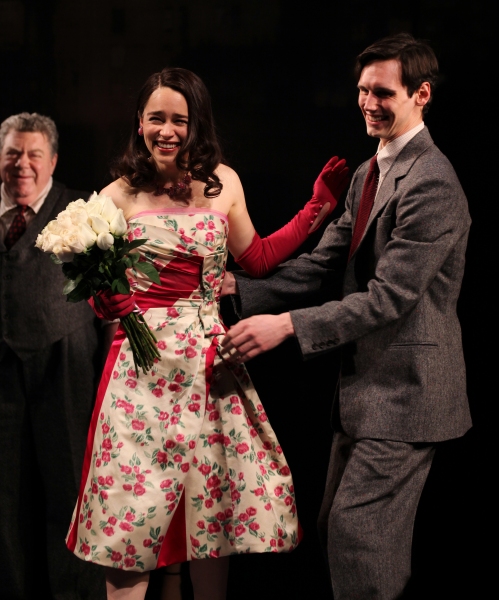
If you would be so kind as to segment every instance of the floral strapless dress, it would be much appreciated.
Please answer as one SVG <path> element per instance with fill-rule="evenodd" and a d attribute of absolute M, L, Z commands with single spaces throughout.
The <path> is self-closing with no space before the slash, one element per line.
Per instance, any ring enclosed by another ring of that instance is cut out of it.
<path fill-rule="evenodd" d="M 130 345 L 120 325 L 103 371 L 89 433 L 79 496 L 66 541 L 68 548 L 81 559 L 107 566 L 137 571 L 150 570 L 178 562 L 243 553 L 291 551 L 300 539 L 292 478 L 286 460 L 244 366 L 233 366 L 221 358 L 220 344 L 226 331 L 219 315 L 218 301 L 226 265 L 228 225 L 226 215 L 205 209 L 167 209 L 139 213 L 129 221 L 129 237 L 149 239 L 139 250 L 144 260 L 151 260 L 160 273 L 161 285 L 155 284 L 138 271 L 130 274 L 136 302 L 157 337 L 161 358 L 147 375 L 136 376 Z"/>

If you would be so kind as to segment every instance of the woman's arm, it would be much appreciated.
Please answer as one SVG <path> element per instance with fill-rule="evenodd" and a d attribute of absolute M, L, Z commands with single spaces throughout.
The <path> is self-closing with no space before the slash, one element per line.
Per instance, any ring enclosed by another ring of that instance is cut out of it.
<path fill-rule="evenodd" d="M 237 177 L 237 183 L 231 181 L 231 189 L 234 199 L 229 215 L 229 233 L 228 246 L 237 263 L 247 272 L 254 277 L 262 277 L 274 269 L 287 258 L 307 239 L 308 235 L 317 229 L 326 217 L 335 207 L 341 194 L 349 182 L 347 162 L 334 156 L 324 167 L 314 185 L 312 197 L 290 222 L 269 236 L 263 239 L 256 233 L 247 210 L 242 187 Z"/>

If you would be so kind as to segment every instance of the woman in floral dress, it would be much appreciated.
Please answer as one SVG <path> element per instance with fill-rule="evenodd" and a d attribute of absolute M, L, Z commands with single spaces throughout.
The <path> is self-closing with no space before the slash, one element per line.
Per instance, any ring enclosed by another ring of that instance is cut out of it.
<path fill-rule="evenodd" d="M 171 68 L 150 76 L 139 94 L 135 125 L 127 150 L 115 168 L 117 179 L 102 191 L 123 209 L 129 225 L 129 239 L 148 239 L 139 249 L 142 260 L 151 262 L 158 270 L 161 283 L 155 284 L 139 271 L 129 272 L 133 296 L 104 298 L 102 313 L 112 317 L 137 307 L 155 334 L 161 357 L 147 374 L 135 372 L 130 344 L 122 328 L 114 325 L 116 331 L 101 380 L 90 430 L 79 496 L 67 538 L 67 547 L 82 559 L 106 566 L 108 598 L 144 598 L 151 570 L 189 560 L 195 598 L 224 599 L 230 554 L 291 551 L 299 542 L 300 534 L 290 469 L 244 366 L 223 360 L 220 347 L 225 330 L 219 314 L 219 300 L 228 249 L 242 267 L 255 276 L 266 274 L 298 247 L 334 207 L 348 180 L 345 161 L 330 160 L 314 184 L 314 196 L 289 224 L 263 241 L 255 232 L 246 208 L 242 186 L 236 173 L 224 164 L 215 134 L 209 96 L 202 81 L 188 70 Z"/>

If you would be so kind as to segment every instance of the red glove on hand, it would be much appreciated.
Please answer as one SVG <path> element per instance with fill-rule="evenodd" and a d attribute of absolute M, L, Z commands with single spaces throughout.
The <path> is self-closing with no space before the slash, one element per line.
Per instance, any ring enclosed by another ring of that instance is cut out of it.
<path fill-rule="evenodd" d="M 271 271 L 294 252 L 307 238 L 309 234 L 317 230 L 327 216 L 334 210 L 341 194 L 349 183 L 349 170 L 344 159 L 340 160 L 335 156 L 329 160 L 322 170 L 314 184 L 312 197 L 289 223 L 263 240 L 256 232 L 248 248 L 234 261 L 253 277 L 262 277 Z"/>
<path fill-rule="evenodd" d="M 135 308 L 135 303 L 131 294 L 114 294 L 113 296 L 111 289 L 107 289 L 105 292 L 98 292 L 99 303 L 97 306 L 93 297 L 89 298 L 88 302 L 94 311 L 97 317 L 111 321 L 123 317 L 132 312 Z"/>

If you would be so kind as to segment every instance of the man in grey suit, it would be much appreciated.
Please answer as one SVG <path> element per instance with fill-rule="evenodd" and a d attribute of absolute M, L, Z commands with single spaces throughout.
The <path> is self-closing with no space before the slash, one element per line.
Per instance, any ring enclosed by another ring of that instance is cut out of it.
<path fill-rule="evenodd" d="M 35 248 L 35 241 L 42 228 L 73 200 L 88 197 L 89 193 L 71 190 L 51 179 L 57 160 L 58 133 L 54 122 L 50 118 L 37 114 L 22 113 L 8 118 L 0 125 L 0 176 L 2 180 L 0 206 L 0 453 L 2 460 L 0 475 L 0 595 L 11 600 L 30 600 L 39 596 L 67 600 L 105 597 L 103 577 L 96 568 L 77 559 L 67 551 L 64 540 L 77 496 L 86 438 L 100 366 L 98 355 L 99 326 L 88 303 L 68 304 L 63 294 L 64 278 L 60 267 L 53 264 L 49 255 Z"/>
<path fill-rule="evenodd" d="M 222 293 L 240 294 L 240 321 L 230 329 L 223 344 L 231 360 L 243 362 L 274 347 L 294 335 L 305 359 L 336 350 L 341 351 L 341 373 L 333 410 L 334 439 L 319 526 L 327 554 L 335 600 L 401 598 L 410 576 L 412 534 L 417 506 L 438 442 L 462 436 L 471 426 L 465 383 L 465 368 L 456 305 L 461 286 L 470 221 L 466 198 L 451 164 L 433 142 L 423 120 L 431 100 L 438 73 L 438 63 L 430 46 L 405 34 L 400 34 L 375 42 L 357 57 L 359 103 L 369 135 L 379 140 L 376 158 L 361 165 L 353 176 L 343 215 L 329 226 L 314 251 L 282 265 L 274 276 L 260 282 L 229 274 Z M 317 302 L 316 298 L 332 289 L 338 275 L 344 280 L 341 298 Z"/>

